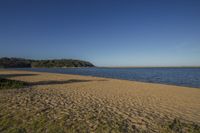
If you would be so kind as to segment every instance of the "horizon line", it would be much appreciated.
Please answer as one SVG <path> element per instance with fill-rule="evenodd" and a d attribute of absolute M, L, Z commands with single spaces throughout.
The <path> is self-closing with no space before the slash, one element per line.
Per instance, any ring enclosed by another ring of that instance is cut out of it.
<path fill-rule="evenodd" d="M 97 66 L 95 67 L 102 68 L 200 68 L 200 66 Z"/>

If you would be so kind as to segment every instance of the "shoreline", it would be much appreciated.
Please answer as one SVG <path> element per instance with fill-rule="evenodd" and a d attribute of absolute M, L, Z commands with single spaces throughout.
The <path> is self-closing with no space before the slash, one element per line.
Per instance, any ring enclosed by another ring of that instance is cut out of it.
<path fill-rule="evenodd" d="M 85 132 L 85 128 L 91 132 L 116 130 L 116 132 L 121 130 L 121 126 L 127 125 L 126 130 L 130 132 L 138 131 L 159 132 L 163 132 L 167 130 L 172 131 L 167 125 L 178 119 L 184 126 L 181 128 L 189 128 L 193 122 L 200 126 L 200 90 L 197 88 L 193 88 L 159 84 L 115 79 L 88 76 L 42 72 L 36 72 L 17 70 L 0 70 L 0 75 L 3 75 L 9 79 L 17 80 L 31 83 L 31 85 L 24 89 L 14 90 L 0 90 L 0 112 L 1 116 L 6 116 L 6 114 L 12 115 L 14 117 L 10 121 L 21 119 L 27 123 L 31 123 L 45 117 L 44 119 L 50 122 L 53 126 L 58 126 L 63 123 L 68 124 L 60 126 L 66 131 L 74 130 L 70 128 L 73 124 L 74 129 Z M 26 127 L 26 131 L 31 131 L 31 127 Z M 16 125 L 17 127 L 21 127 L 23 125 Z M 188 123 L 190 126 L 186 127 Z M 82 127 L 80 125 L 84 126 L 84 130 Z M 71 126 L 67 126 L 69 123 Z M 42 125 L 40 128 L 44 128 Z M 20 116 L 25 116 L 21 118 Z M 26 117 L 31 119 L 26 119 Z"/>
<path fill-rule="evenodd" d="M 199 87 L 195 87 L 183 85 L 178 85 L 167 83 L 160 83 L 152 82 L 144 81 L 134 80 L 124 79 L 109 77 L 111 78 L 107 77 L 104 77 L 88 75 L 72 74 L 63 73 L 53 72 L 44 72 L 46 71 L 42 72 L 41 73 L 59 74 L 66 75 L 80 76 L 87 77 L 102 78 L 108 79 L 119 80 L 125 81 L 136 82 L 142 83 L 153 84 L 163 85 L 172 86 L 182 87 L 186 88 L 195 89 L 200 89 Z M 19 70 L 8 68 L 10 69 L 0 69 L 0 72 L 5 70 L 12 71 L 20 71 L 24 72 L 22 71 L 29 72 L 34 72 L 38 73 L 36 72 L 40 73 L 39 71 L 24 70 L 20 70 L 19 68 Z M 68 68 L 63 68 L 66 69 Z M 53 67 L 52 69 L 54 69 Z"/>

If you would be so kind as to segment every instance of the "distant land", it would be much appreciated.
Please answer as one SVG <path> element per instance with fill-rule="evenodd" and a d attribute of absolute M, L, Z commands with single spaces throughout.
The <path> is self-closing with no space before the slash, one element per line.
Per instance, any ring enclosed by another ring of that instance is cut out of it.
<path fill-rule="evenodd" d="M 0 68 L 55 68 L 72 67 L 93 67 L 95 66 L 91 63 L 87 61 L 80 60 L 66 59 L 60 59 L 44 60 L 35 60 L 31 59 L 17 58 L 13 58 L 3 57 L 1 58 L 0 59 Z"/>

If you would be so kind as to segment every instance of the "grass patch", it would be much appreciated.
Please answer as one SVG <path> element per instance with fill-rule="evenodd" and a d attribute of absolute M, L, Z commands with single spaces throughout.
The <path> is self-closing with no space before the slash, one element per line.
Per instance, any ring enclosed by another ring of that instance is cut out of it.
<path fill-rule="evenodd" d="M 28 84 L 22 81 L 11 80 L 9 79 L 0 78 L 0 90 L 7 89 L 17 89 L 25 87 L 25 86 Z"/>
<path fill-rule="evenodd" d="M 163 126 L 162 124 L 162 128 L 161 126 L 160 131 L 162 131 L 164 133 L 200 133 L 200 125 L 197 124 L 193 122 L 186 122 L 182 121 L 179 119 L 175 118 L 175 119 L 167 124 L 166 122 Z"/>
<path fill-rule="evenodd" d="M 182 133 L 186 132 L 191 133 L 200 133 L 200 126 L 194 123 L 186 123 L 182 122 L 178 119 L 176 119 L 178 118 L 174 119 L 172 123 L 169 125 L 169 129 L 170 129 L 175 132 L 178 133 Z"/>

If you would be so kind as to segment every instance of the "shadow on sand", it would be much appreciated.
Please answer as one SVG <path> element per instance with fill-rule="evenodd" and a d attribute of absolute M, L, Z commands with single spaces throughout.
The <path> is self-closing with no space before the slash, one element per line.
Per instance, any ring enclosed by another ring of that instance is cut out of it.
<path fill-rule="evenodd" d="M 35 76 L 39 74 L 0 74 L 0 77 L 3 78 L 11 78 L 15 77 L 28 76 Z"/>
<path fill-rule="evenodd" d="M 108 81 L 104 79 L 94 80 L 88 80 L 74 79 L 70 79 L 68 80 L 61 80 L 63 81 L 55 80 L 40 81 L 34 82 L 26 82 L 28 86 L 29 85 L 31 86 L 38 85 L 53 85 L 66 84 L 77 83 L 86 82 L 101 81 Z M 9 78 L 17 77 L 26 76 L 35 76 L 40 74 L 0 74 L 0 78 L 4 79 Z"/>
<path fill-rule="evenodd" d="M 53 80 L 45 81 L 41 81 L 29 83 L 29 85 L 51 85 L 66 84 L 75 83 L 86 82 L 90 82 L 94 80 L 81 80 L 75 79 L 71 79 L 69 80 L 59 81 Z"/>

